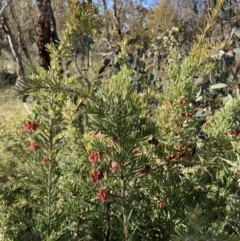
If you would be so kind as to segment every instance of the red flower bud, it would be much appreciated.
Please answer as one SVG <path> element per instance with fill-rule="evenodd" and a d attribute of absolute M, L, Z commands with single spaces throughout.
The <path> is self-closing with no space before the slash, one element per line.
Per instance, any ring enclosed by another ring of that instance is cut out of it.
<path fill-rule="evenodd" d="M 96 197 L 102 201 L 103 202 L 112 200 L 111 199 L 111 198 L 109 194 L 109 190 L 107 189 L 100 189 L 96 196 Z"/>
<path fill-rule="evenodd" d="M 111 170 L 113 173 L 117 171 L 120 167 L 120 163 L 118 162 L 113 161 L 111 164 L 112 166 Z"/>
<path fill-rule="evenodd" d="M 39 147 L 37 143 L 38 142 L 32 141 L 30 146 L 29 146 L 27 150 L 30 151 L 36 151 Z"/>
<path fill-rule="evenodd" d="M 102 172 L 98 170 L 94 170 L 90 175 L 91 180 L 91 184 L 99 184 L 100 182 L 104 177 L 103 173 Z"/>
<path fill-rule="evenodd" d="M 93 167 L 98 159 L 98 154 L 97 153 L 93 151 L 94 152 L 90 152 L 92 153 L 88 156 L 88 159 Z"/>
<path fill-rule="evenodd" d="M 52 160 L 48 157 L 44 157 L 42 160 L 43 163 L 47 163 L 51 161 Z"/>

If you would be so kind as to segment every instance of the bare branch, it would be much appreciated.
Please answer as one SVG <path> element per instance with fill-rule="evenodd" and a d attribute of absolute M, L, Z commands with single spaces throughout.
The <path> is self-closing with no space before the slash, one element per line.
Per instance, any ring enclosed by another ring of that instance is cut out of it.
<path fill-rule="evenodd" d="M 14 36 L 10 27 L 9 26 L 7 21 L 5 17 L 3 16 L 2 15 L 1 20 L 2 28 L 5 34 L 7 35 L 9 44 L 12 52 L 16 61 L 17 65 L 17 73 L 18 77 L 21 77 L 24 81 L 25 79 L 25 77 L 23 64 L 21 55 L 18 50 L 18 44 L 14 37 Z"/>
<path fill-rule="evenodd" d="M 96 54 L 103 57 L 109 56 L 113 56 L 114 54 L 114 52 L 112 51 L 108 53 L 98 52 Z"/>
<path fill-rule="evenodd" d="M 120 16 L 120 12 L 122 8 L 122 6 L 120 6 L 118 10 L 117 5 L 117 4 L 116 0 L 113 0 L 113 18 L 115 22 L 117 33 L 118 31 L 119 40 L 122 40 L 123 36 L 122 35 L 121 27 Z"/>
<path fill-rule="evenodd" d="M 13 0 L 11 0 L 6 4 L 4 5 L 0 11 L 0 17 L 2 17 L 2 15 L 5 9 L 9 6 L 12 1 Z"/>
<path fill-rule="evenodd" d="M 105 38 L 100 38 L 99 41 L 103 40 L 103 41 L 107 43 L 109 49 L 111 49 L 112 48 L 110 42 Z"/>
<path fill-rule="evenodd" d="M 21 55 L 18 50 L 18 44 L 9 25 L 8 24 L 7 19 L 4 14 L 4 11 L 8 5 L 9 6 L 12 2 L 12 0 L 11 0 L 6 4 L 4 5 L 0 11 L 0 15 L 2 28 L 5 34 L 7 35 L 9 44 L 13 55 L 16 61 L 17 65 L 17 75 L 25 81 L 25 76 L 23 64 Z"/>

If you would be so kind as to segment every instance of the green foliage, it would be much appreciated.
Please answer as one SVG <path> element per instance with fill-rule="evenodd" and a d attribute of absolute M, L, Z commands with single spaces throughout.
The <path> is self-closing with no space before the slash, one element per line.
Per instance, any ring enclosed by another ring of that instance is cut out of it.
<path fill-rule="evenodd" d="M 98 73 L 100 79 L 102 82 L 102 77 L 108 75 L 108 71 L 109 69 L 111 74 L 114 74 L 120 70 L 120 67 L 123 62 L 131 66 L 134 70 L 134 79 L 135 89 L 139 92 L 144 92 L 148 88 L 156 90 L 161 87 L 168 77 L 167 72 L 168 65 L 173 61 L 172 51 L 178 51 L 177 57 L 177 61 L 181 61 L 185 54 L 181 49 L 183 42 L 183 35 L 178 27 L 173 27 L 163 32 L 150 44 L 148 44 L 148 40 L 143 36 L 137 35 L 135 38 L 129 39 L 126 35 L 124 40 L 119 47 L 116 48 L 114 60 L 111 65 L 108 58 L 104 60 L 104 65 L 100 69 Z M 105 64 L 106 61 L 109 64 Z"/>
<path fill-rule="evenodd" d="M 238 237 L 234 234 L 230 235 L 227 233 L 223 233 L 221 229 L 218 228 L 218 226 L 214 227 L 213 228 L 209 230 L 205 229 L 205 221 L 200 209 L 198 205 L 192 210 L 191 208 L 187 208 L 188 213 L 187 214 L 187 218 L 188 222 L 187 229 L 186 231 L 179 231 L 181 230 L 176 231 L 178 235 L 173 238 L 173 241 L 198 240 L 201 241 L 209 240 L 216 241 L 222 241 L 226 240 L 231 241 L 237 241 Z"/>
<path fill-rule="evenodd" d="M 66 28 L 62 34 L 63 39 L 64 39 L 60 44 L 60 48 L 72 47 L 72 41 L 79 37 L 79 34 L 91 35 L 96 34 L 99 29 L 101 26 L 101 21 L 98 14 L 98 10 L 95 5 L 89 2 L 90 3 L 79 3 L 79 1 L 75 0 L 70 0 L 68 1 L 69 7 L 68 12 L 66 16 Z"/>
<path fill-rule="evenodd" d="M 5 240 L 47 240 L 51 241 L 72 240 L 92 240 L 158 241 L 204 240 L 229 241 L 239 240 L 240 233 L 239 216 L 239 135 L 239 101 L 237 80 L 229 78 L 229 69 L 234 67 L 226 57 L 231 44 L 230 40 L 214 43 L 208 37 L 219 14 L 223 1 L 219 1 L 216 7 L 208 17 L 204 28 L 189 52 L 180 59 L 176 40 L 178 33 L 177 28 L 166 32 L 166 41 L 170 39 L 177 45 L 168 49 L 165 42 L 159 44 L 157 54 L 147 59 L 155 58 L 158 64 L 153 64 L 151 70 L 147 70 L 147 60 L 139 52 L 135 53 L 138 44 L 143 40 L 138 37 L 123 41 L 112 65 L 110 59 L 104 59 L 100 78 L 87 80 L 88 86 L 78 86 L 74 77 L 64 75 L 58 59 L 68 57 L 69 45 L 63 45 L 71 42 L 78 30 L 91 35 L 97 27 L 95 20 L 95 8 L 91 3 L 81 5 L 76 1 L 69 1 L 71 9 L 77 9 L 68 19 L 67 28 L 58 49 L 51 45 L 47 46 L 51 54 L 51 68 L 47 71 L 39 68 L 22 87 L 21 91 L 32 95 L 37 102 L 36 106 L 25 123 L 11 122 L 1 125 L 0 137 L 3 144 L 0 149 L 1 221 L 1 233 Z M 152 81 L 156 80 L 159 64 L 158 59 L 160 50 L 166 51 L 164 58 L 170 60 L 165 62 L 166 71 L 161 91 L 151 87 L 151 82 L 144 83 L 135 78 L 140 74 Z M 106 77 L 105 70 L 115 68 L 110 78 Z M 225 93 L 230 88 L 235 91 Z M 92 18 L 88 21 L 88 12 Z"/>

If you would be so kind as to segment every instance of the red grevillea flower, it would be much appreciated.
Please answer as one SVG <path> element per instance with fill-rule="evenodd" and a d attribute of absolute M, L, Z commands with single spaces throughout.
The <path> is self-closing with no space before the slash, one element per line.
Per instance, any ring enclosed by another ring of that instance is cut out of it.
<path fill-rule="evenodd" d="M 98 184 L 100 183 L 100 179 L 101 181 L 104 177 L 104 176 L 102 172 L 98 170 L 94 170 L 90 175 L 91 180 L 91 184 Z"/>
<path fill-rule="evenodd" d="M 146 165 L 143 169 L 140 170 L 140 174 L 141 173 L 146 175 L 150 173 L 149 172 L 151 171 L 151 166 L 150 165 Z"/>
<path fill-rule="evenodd" d="M 102 160 L 105 156 L 104 152 L 101 151 L 99 152 L 92 151 L 90 155 L 89 154 L 88 159 L 93 167 L 95 164 L 98 159 Z"/>
<path fill-rule="evenodd" d="M 43 163 L 47 163 L 51 161 L 52 160 L 48 157 L 44 157 L 42 160 Z"/>
<path fill-rule="evenodd" d="M 24 123 L 23 131 L 26 132 L 31 132 L 36 131 L 37 127 L 38 129 L 38 124 L 35 122 L 28 121 Z"/>
<path fill-rule="evenodd" d="M 109 201 L 110 201 L 111 198 L 109 194 L 109 190 L 107 189 L 100 189 L 96 196 L 96 197 L 102 201 L 102 202 Z"/>
<path fill-rule="evenodd" d="M 28 151 L 36 151 L 39 147 L 37 143 L 38 142 L 32 141 L 29 147 L 28 146 Z"/>
<path fill-rule="evenodd" d="M 111 164 L 112 166 L 111 170 L 110 168 L 111 172 L 115 173 L 113 172 L 116 172 L 120 167 L 120 163 L 118 162 L 113 161 Z"/>
<path fill-rule="evenodd" d="M 88 159 L 90 162 L 93 167 L 98 159 L 98 155 L 94 150 L 88 157 Z"/>

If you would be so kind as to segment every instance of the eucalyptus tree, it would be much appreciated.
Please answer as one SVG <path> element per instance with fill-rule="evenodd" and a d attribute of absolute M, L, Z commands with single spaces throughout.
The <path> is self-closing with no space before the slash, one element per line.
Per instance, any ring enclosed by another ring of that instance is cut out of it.
<path fill-rule="evenodd" d="M 27 76 L 30 72 L 35 71 L 36 65 L 33 63 L 36 62 L 36 56 L 39 55 L 39 65 L 47 69 L 50 63 L 50 59 L 48 51 L 46 49 L 46 45 L 53 42 L 57 45 L 60 41 L 57 32 L 56 22 L 52 6 L 51 0 L 38 1 L 26 0 L 11 0 L 7 1 L 1 1 L 2 10 L 1 15 L 1 26 L 4 33 L 7 36 L 11 54 L 9 53 L 8 48 L 5 48 L 6 56 L 13 55 L 13 59 L 15 60 L 17 67 L 17 75 L 26 82 Z"/>

